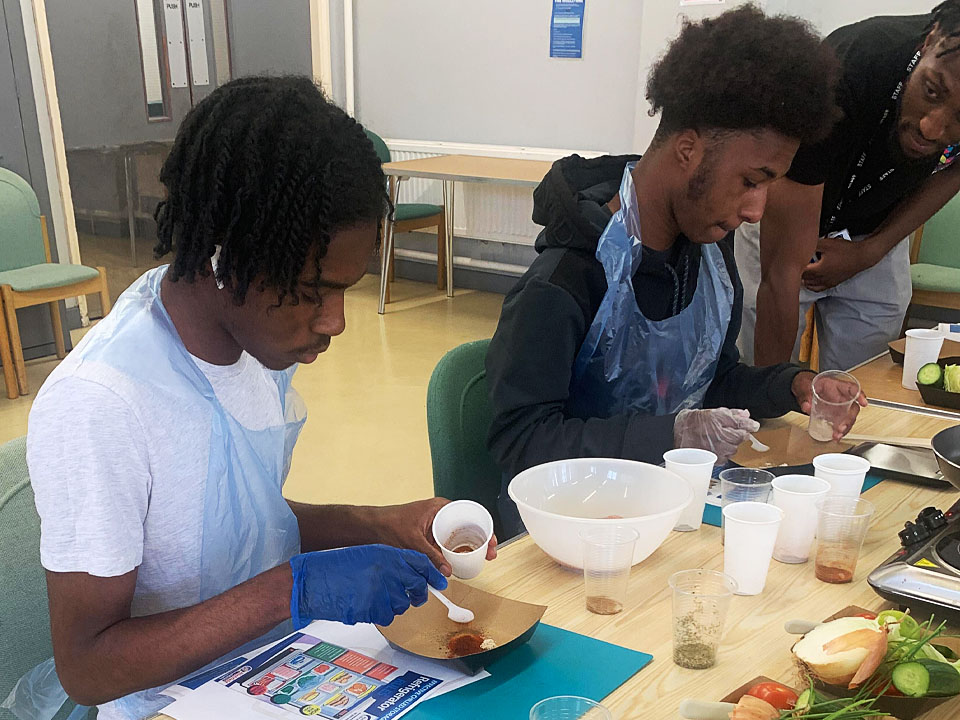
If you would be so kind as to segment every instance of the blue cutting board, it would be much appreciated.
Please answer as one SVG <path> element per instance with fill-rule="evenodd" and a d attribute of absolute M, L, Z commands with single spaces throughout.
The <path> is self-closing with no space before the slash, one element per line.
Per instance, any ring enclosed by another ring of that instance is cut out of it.
<path fill-rule="evenodd" d="M 531 640 L 486 667 L 491 676 L 420 704 L 404 717 L 410 720 L 488 720 L 526 720 L 530 708 L 541 699 L 557 695 L 576 695 L 600 701 L 653 660 L 652 656 L 541 623 Z"/>
<path fill-rule="evenodd" d="M 707 504 L 704 509 L 703 518 L 703 523 L 717 527 L 721 527 L 721 508 L 715 505 Z M 864 482 L 861 492 L 865 492 L 878 484 L 885 479 L 881 476 L 873 473 L 868 473 Z M 792 471 L 801 474 L 813 474 L 813 466 L 809 465 Z"/>

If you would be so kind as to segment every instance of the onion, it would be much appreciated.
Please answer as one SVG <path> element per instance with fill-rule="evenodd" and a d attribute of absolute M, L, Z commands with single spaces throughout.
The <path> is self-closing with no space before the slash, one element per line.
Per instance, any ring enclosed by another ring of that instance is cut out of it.
<path fill-rule="evenodd" d="M 871 676 L 876 670 L 886 655 L 888 645 L 887 640 L 888 629 L 885 624 L 881 629 L 881 632 L 871 640 L 873 646 L 867 657 L 860 666 L 854 676 L 851 680 L 848 687 L 852 689 L 857 687 Z"/>
<path fill-rule="evenodd" d="M 781 712 L 768 702 L 750 695 L 744 695 L 731 712 L 729 716 L 731 720 L 775 720 L 780 717 Z"/>
<path fill-rule="evenodd" d="M 882 631 L 875 620 L 857 617 L 845 617 L 818 626 L 794 645 L 793 654 L 820 680 L 828 684 L 846 686 L 853 680 L 860 668 L 868 658 L 872 659 L 879 652 L 881 638 L 883 654 L 886 650 L 886 633 Z"/>

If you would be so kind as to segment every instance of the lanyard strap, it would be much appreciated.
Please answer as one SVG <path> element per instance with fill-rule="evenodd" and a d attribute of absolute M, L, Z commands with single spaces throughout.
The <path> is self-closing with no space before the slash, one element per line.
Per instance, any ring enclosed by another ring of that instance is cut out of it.
<path fill-rule="evenodd" d="M 883 131 L 887 122 L 895 112 L 905 81 L 916 67 L 921 57 L 921 51 L 917 50 L 907 66 L 904 78 L 899 81 L 892 94 L 878 124 L 877 129 L 861 154 L 848 181 L 846 188 L 841 195 L 826 227 L 826 233 L 834 230 L 839 215 L 857 179 L 864 167 L 869 153 L 879 138 L 883 137 Z M 854 200 L 861 198 L 894 173 L 897 167 L 893 166 L 881 172 L 878 178 L 873 182 L 866 181 L 858 190 L 855 195 Z"/>

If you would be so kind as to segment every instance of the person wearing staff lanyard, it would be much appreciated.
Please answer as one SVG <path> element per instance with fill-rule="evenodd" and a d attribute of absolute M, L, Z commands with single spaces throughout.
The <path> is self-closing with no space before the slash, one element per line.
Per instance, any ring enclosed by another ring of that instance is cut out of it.
<path fill-rule="evenodd" d="M 268 643 L 317 619 L 385 624 L 427 598 L 427 584 L 444 589 L 449 568 L 430 534 L 431 521 L 445 500 L 437 498 L 388 507 L 307 504 L 285 500 L 282 489 L 307 409 L 291 384 L 298 365 L 314 362 L 345 329 L 344 292 L 362 278 L 378 241 L 381 220 L 389 205 L 380 160 L 360 124 L 326 99 L 309 77 L 242 77 L 216 89 L 187 114 L 159 177 L 168 194 L 157 210 L 158 255 L 175 252 L 173 263 L 150 270 L 130 286 L 45 382 L 31 408 L 26 456 L 41 523 L 40 558 L 46 572 L 54 656 L 23 676 L 8 698 L 0 697 L 0 717 L 51 720 L 69 695 L 81 705 L 98 705 L 101 720 L 132 720 L 149 717 L 173 701 L 161 689 L 190 673 Z M 497 554 L 492 538 L 486 557 Z M 307 472 L 325 473 L 322 463 Z"/>
<path fill-rule="evenodd" d="M 648 77 L 647 98 L 662 115 L 657 133 L 646 154 L 642 156 L 568 157 L 557 162 L 534 193 L 534 221 L 546 226 L 536 241 L 539 256 L 505 299 L 499 324 L 488 350 L 486 366 L 493 416 L 487 445 L 504 473 L 504 484 L 517 473 L 539 463 L 574 457 L 616 457 L 659 463 L 665 450 L 680 446 L 713 449 L 724 463 L 758 425 L 753 419 L 809 408 L 812 374 L 787 363 L 757 370 L 740 364 L 736 346 L 742 295 L 732 252 L 732 230 L 743 221 L 760 219 L 769 185 L 786 172 L 800 142 L 822 136 L 829 128 L 833 110 L 831 84 L 836 62 L 804 24 L 791 18 L 771 18 L 749 5 L 684 28 Z M 504 525 L 512 532 L 521 527 L 515 506 L 502 490 L 499 507 Z"/>
<path fill-rule="evenodd" d="M 908 237 L 960 190 L 960 169 L 954 167 L 960 128 L 960 1 L 947 0 L 925 15 L 873 17 L 836 30 L 824 40 L 842 63 L 836 96 L 843 115 L 826 140 L 801 146 L 785 179 L 772 187 L 763 221 L 738 228 L 735 248 L 745 293 L 740 349 L 744 357 L 762 365 L 797 357 L 802 318 L 815 302 L 821 369 L 848 369 L 886 350 L 887 343 L 897 338 L 911 297 Z"/>

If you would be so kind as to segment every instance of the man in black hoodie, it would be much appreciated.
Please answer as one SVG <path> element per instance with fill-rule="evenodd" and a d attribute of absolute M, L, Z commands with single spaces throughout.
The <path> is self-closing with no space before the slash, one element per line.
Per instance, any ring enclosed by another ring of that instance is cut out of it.
<path fill-rule="evenodd" d="M 574 155 L 557 162 L 534 193 L 534 221 L 546 227 L 535 242 L 540 255 L 505 299 L 499 324 L 485 361 L 494 415 L 487 445 L 508 479 L 532 465 L 569 457 L 619 457 L 659 463 L 665 450 L 678 446 L 712 448 L 723 462 L 758 424 L 751 420 L 809 408 L 813 374 L 789 364 L 754 369 L 740 363 L 737 347 L 743 293 L 733 258 L 732 231 L 743 222 L 760 220 L 770 184 L 786 173 L 800 142 L 824 136 L 834 119 L 832 84 L 836 61 L 802 22 L 784 17 L 770 18 L 750 5 L 686 27 L 651 72 L 646 92 L 654 110 L 663 112 L 657 133 L 645 156 L 606 156 L 589 160 Z"/>

